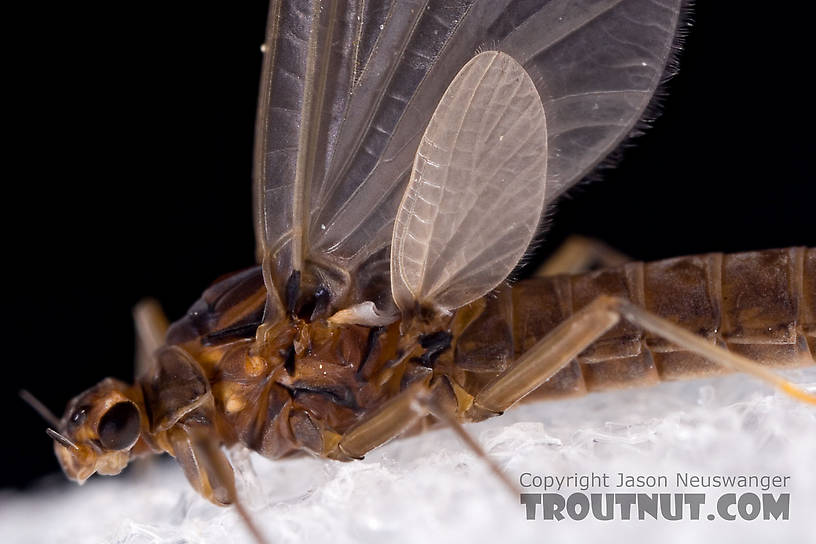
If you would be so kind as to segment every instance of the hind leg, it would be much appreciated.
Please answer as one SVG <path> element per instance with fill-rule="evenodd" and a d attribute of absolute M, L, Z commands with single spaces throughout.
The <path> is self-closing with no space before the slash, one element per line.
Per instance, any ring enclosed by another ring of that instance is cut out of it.
<path fill-rule="evenodd" d="M 480 391 L 475 397 L 468 415 L 475 420 L 501 413 L 543 384 L 622 319 L 725 368 L 749 374 L 777 388 L 801 401 L 816 404 L 816 396 L 797 387 L 766 367 L 738 354 L 729 351 L 695 334 L 628 301 L 617 297 L 599 296 L 596 300 L 570 317 L 531 347 L 506 370 Z"/>

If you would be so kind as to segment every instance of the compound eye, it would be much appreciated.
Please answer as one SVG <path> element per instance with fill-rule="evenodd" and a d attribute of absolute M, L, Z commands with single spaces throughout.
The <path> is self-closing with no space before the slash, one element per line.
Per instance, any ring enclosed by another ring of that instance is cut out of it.
<path fill-rule="evenodd" d="M 110 450 L 122 450 L 131 447 L 139 437 L 140 431 L 140 415 L 137 407 L 130 401 L 116 403 L 102 416 L 97 429 L 102 446 Z"/>

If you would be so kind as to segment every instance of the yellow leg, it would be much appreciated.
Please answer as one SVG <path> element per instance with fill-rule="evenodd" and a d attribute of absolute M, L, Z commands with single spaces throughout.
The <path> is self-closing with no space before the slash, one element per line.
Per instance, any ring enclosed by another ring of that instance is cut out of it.
<path fill-rule="evenodd" d="M 573 234 L 558 248 L 555 253 L 536 270 L 533 276 L 550 276 L 564 274 L 570 275 L 582 273 L 600 267 L 613 267 L 633 260 L 600 241 Z"/>
<path fill-rule="evenodd" d="M 456 405 L 453 394 L 445 380 L 439 380 L 430 387 L 424 383 L 416 384 L 392 399 L 343 435 L 338 446 L 340 457 L 361 459 L 365 453 L 399 435 L 422 418 L 431 415 L 452 429 L 466 445 L 470 449 L 483 461 L 514 496 L 518 492 L 513 483 L 487 455 L 477 442 L 462 426 L 454 416 Z"/>
<path fill-rule="evenodd" d="M 254 522 L 249 512 L 237 495 L 233 470 L 217 441 L 213 439 L 208 429 L 193 428 L 179 425 L 169 431 L 168 436 L 173 446 L 175 456 L 193 487 L 203 496 L 217 505 L 233 505 L 249 531 L 258 544 L 267 544 L 267 541 Z"/>
<path fill-rule="evenodd" d="M 168 327 L 168 321 L 159 303 L 153 299 L 142 299 L 133 309 L 133 316 L 136 334 L 135 376 L 139 377 L 152 366 L 154 353 L 163 345 Z"/>
<path fill-rule="evenodd" d="M 685 349 L 727 368 L 749 374 L 776 387 L 800 401 L 816 404 L 816 395 L 804 391 L 769 369 L 740 355 L 733 353 L 702 338 L 621 298 L 600 295 L 596 300 L 566 320 L 535 344 L 506 370 L 477 394 L 467 415 L 476 421 L 503 412 L 545 382 L 618 322 L 622 318 Z"/>

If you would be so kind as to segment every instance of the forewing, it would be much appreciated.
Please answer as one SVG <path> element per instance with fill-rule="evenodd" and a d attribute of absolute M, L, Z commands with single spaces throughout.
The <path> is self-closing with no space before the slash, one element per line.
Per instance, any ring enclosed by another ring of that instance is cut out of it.
<path fill-rule="evenodd" d="M 517 59 L 532 76 L 548 116 L 548 196 L 550 200 L 576 182 L 620 143 L 641 117 L 656 88 L 669 58 L 682 4 L 681 0 L 512 0 L 343 2 L 298 1 L 272 2 L 258 115 L 255 166 L 256 220 L 259 258 L 266 258 L 269 281 L 281 293 L 295 270 L 303 273 L 303 281 L 328 285 L 337 305 L 390 298 L 387 276 L 394 217 L 403 196 L 419 140 L 444 92 L 456 73 L 481 49 L 500 50 Z"/>
<path fill-rule="evenodd" d="M 394 299 L 403 312 L 412 310 L 417 304 L 448 312 L 481 297 L 504 280 L 522 256 L 536 231 L 544 202 L 547 156 L 547 134 L 545 114 L 535 85 L 523 68 L 506 54 L 490 51 L 477 55 L 461 70 L 443 96 L 431 119 L 418 148 L 409 185 L 397 214 L 392 243 L 391 274 Z"/>

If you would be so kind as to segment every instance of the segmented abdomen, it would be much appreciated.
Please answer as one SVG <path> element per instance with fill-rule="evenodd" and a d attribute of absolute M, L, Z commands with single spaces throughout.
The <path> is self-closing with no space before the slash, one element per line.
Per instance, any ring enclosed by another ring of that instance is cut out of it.
<path fill-rule="evenodd" d="M 776 367 L 813 364 L 816 351 L 816 248 L 797 247 L 726 255 L 719 253 L 682 257 L 649 263 L 637 262 L 574 276 L 537 277 L 520 282 L 491 301 L 482 316 L 463 332 L 457 344 L 456 363 L 461 368 L 478 373 L 480 369 L 474 367 L 477 353 L 487 348 L 489 338 L 495 356 L 503 351 L 512 359 L 522 353 L 573 313 L 603 294 L 623 297 L 732 351 Z M 622 321 L 531 395 L 536 399 L 702 376 L 725 372 L 721 367 Z M 512 325 L 503 327 L 507 334 L 501 335 L 502 327 L 496 327 L 499 320 Z"/>

